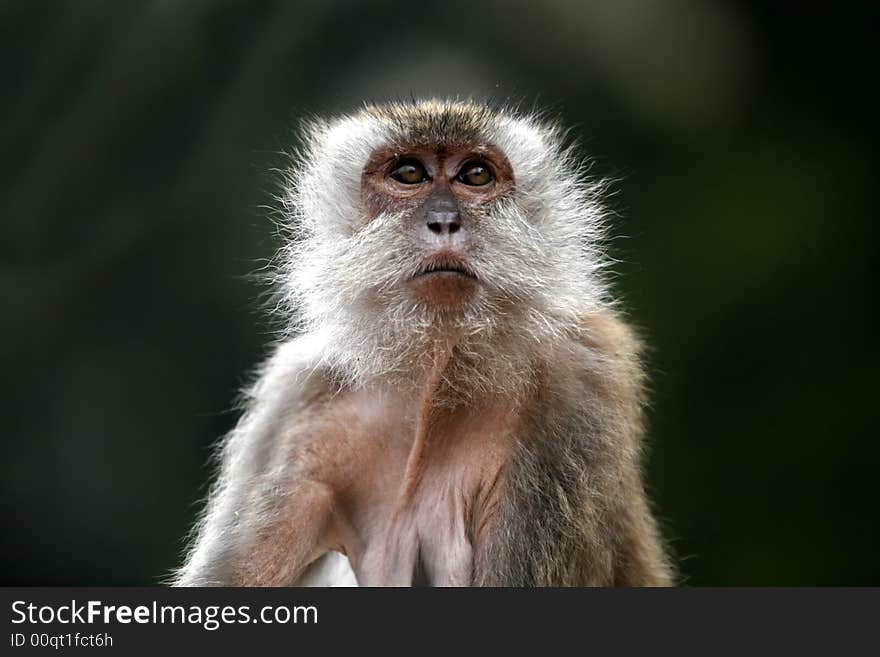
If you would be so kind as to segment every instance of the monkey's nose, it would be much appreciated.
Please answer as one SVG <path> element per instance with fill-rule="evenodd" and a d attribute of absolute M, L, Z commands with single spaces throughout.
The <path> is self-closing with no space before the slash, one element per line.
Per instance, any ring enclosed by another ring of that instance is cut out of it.
<path fill-rule="evenodd" d="M 426 225 L 429 230 L 436 235 L 453 234 L 459 231 L 461 227 L 461 220 L 458 211 L 446 212 L 439 212 L 435 211 L 428 213 Z"/>

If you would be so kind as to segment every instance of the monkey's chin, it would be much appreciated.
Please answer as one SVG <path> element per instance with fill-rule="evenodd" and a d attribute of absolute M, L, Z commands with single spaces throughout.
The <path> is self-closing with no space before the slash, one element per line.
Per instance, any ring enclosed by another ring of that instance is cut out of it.
<path fill-rule="evenodd" d="M 460 310 L 472 299 L 477 289 L 478 283 L 475 277 L 456 271 L 434 271 L 414 277 L 410 284 L 415 299 L 429 308 L 446 312 L 452 312 Z"/>

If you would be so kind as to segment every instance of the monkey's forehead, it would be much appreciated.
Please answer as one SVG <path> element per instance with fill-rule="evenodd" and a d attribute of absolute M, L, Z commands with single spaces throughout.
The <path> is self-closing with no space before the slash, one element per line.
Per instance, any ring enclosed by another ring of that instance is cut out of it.
<path fill-rule="evenodd" d="M 470 101 L 432 99 L 405 103 L 398 102 L 379 105 L 369 105 L 362 110 L 362 116 L 380 123 L 384 127 L 391 141 L 415 145 L 448 145 L 467 144 L 486 140 L 490 136 L 489 131 L 496 124 L 502 113 L 486 104 Z"/>
<path fill-rule="evenodd" d="M 496 149 L 506 160 L 523 196 L 546 190 L 547 166 L 575 183 L 576 167 L 567 168 L 569 160 L 560 140 L 563 134 L 554 122 L 539 114 L 521 113 L 514 108 L 466 100 L 432 100 L 369 105 L 355 113 L 304 123 L 304 148 L 292 171 L 293 187 L 316 194 L 324 182 L 346 180 L 354 196 L 359 188 L 364 165 L 386 149 L 403 152 L 409 149 Z"/>

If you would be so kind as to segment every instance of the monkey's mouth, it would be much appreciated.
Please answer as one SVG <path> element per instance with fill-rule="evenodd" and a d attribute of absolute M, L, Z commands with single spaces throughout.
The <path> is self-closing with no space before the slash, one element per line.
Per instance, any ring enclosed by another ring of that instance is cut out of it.
<path fill-rule="evenodd" d="M 476 274 L 463 261 L 453 258 L 443 257 L 428 260 L 419 268 L 413 276 L 414 279 L 435 275 L 444 276 L 459 276 L 475 280 L 477 279 Z"/>

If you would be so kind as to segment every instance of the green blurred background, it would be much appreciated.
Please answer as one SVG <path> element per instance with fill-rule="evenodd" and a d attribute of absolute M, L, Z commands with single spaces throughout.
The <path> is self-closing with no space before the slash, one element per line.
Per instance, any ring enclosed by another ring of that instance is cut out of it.
<path fill-rule="evenodd" d="M 275 184 L 271 172 L 301 115 L 350 109 L 365 101 L 437 94 L 520 100 L 549 108 L 579 133 L 599 175 L 616 175 L 614 246 L 620 293 L 652 345 L 649 486 L 689 584 L 880 584 L 875 397 L 878 351 L 873 323 L 874 153 L 877 21 L 859 6 L 654 0 L 401 3 L 361 2 L 38 0 L 0 3 L 0 338 L 2 438 L 3 580 L 6 584 L 145 584 L 157 582 L 175 564 L 207 479 L 210 447 L 237 419 L 230 402 L 266 349 L 274 328 L 260 309 L 261 287 L 248 279 L 278 244 L 266 211 Z"/>

